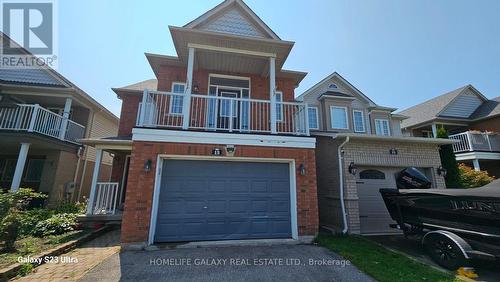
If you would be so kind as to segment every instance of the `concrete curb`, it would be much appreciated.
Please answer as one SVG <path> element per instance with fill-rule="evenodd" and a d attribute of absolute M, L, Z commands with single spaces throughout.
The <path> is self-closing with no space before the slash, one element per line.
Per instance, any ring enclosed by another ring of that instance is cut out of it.
<path fill-rule="evenodd" d="M 107 225 L 103 227 L 88 234 L 86 234 L 77 239 L 67 242 L 52 249 L 45 251 L 38 255 L 31 257 L 36 258 L 41 258 L 41 264 L 32 263 L 33 267 L 35 268 L 45 263 L 44 259 L 45 257 L 58 256 L 67 252 L 111 230 L 112 228 Z M 16 263 L 11 265 L 4 268 L 0 269 L 0 282 L 6 281 L 16 276 L 17 276 L 18 271 L 22 268 L 24 264 L 20 263 Z"/>

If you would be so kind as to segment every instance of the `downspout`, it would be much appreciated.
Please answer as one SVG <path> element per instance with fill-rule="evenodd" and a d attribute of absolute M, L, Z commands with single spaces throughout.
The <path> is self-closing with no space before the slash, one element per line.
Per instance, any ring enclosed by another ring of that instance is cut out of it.
<path fill-rule="evenodd" d="M 339 167 L 340 195 L 340 199 L 341 207 L 343 222 L 343 229 L 341 233 L 346 234 L 348 230 L 347 217 L 345 208 L 344 195 L 344 179 L 343 172 L 344 174 L 343 165 L 342 149 L 349 141 L 349 136 L 346 136 L 346 138 L 344 142 L 339 145 L 338 150 L 338 155 Z M 336 136 L 332 138 L 334 139 L 338 136 Z"/>

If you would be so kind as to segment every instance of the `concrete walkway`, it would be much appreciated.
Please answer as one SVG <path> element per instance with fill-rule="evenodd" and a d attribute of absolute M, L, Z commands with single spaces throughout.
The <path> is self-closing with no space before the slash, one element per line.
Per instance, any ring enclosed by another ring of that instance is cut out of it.
<path fill-rule="evenodd" d="M 274 245 L 272 246 L 240 246 L 214 247 L 183 249 L 166 249 L 150 251 L 126 252 L 112 255 L 109 259 L 93 269 L 85 275 L 81 281 L 95 282 L 100 281 L 216 281 L 325 281 L 375 281 L 360 271 L 343 258 L 324 248 L 312 245 Z"/>
<path fill-rule="evenodd" d="M 77 281 L 87 272 L 107 259 L 114 254 L 118 253 L 120 249 L 119 242 L 120 230 L 113 230 L 75 249 L 52 260 L 52 262 L 46 263 L 38 267 L 30 274 L 15 281 Z"/>

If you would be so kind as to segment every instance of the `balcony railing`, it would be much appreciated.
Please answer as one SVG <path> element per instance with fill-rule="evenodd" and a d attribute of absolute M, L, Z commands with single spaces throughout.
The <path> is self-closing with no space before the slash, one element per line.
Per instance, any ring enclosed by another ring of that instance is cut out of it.
<path fill-rule="evenodd" d="M 59 139 L 73 143 L 77 143 L 76 140 L 84 137 L 85 127 L 71 120 L 67 120 L 62 116 L 54 113 L 36 104 L 19 104 L 12 107 L 4 107 L 0 108 L 0 130 L 7 130 L 33 132 Z"/>
<path fill-rule="evenodd" d="M 161 128 L 176 128 L 219 131 L 249 133 L 265 133 L 299 135 L 309 135 L 307 108 L 307 104 L 296 102 L 275 102 L 275 111 L 270 111 L 273 107 L 271 101 L 254 99 L 225 97 L 193 94 L 188 96 L 181 93 L 176 93 L 153 91 L 145 91 L 143 101 L 139 106 L 137 126 Z M 271 125 L 273 119 L 277 121 L 275 130 Z M 189 102 L 189 108 L 184 105 L 185 101 Z M 272 112 L 276 115 L 275 119 L 271 116 Z M 189 109 L 188 113 L 184 109 Z M 184 119 L 188 119 L 187 124 Z M 190 97 L 190 101 L 186 100 Z"/>
<path fill-rule="evenodd" d="M 451 139 L 459 141 L 453 144 L 453 149 L 455 153 L 468 152 L 476 151 L 487 152 L 500 152 L 500 134 L 498 133 L 468 131 L 461 133 L 448 136 Z"/>

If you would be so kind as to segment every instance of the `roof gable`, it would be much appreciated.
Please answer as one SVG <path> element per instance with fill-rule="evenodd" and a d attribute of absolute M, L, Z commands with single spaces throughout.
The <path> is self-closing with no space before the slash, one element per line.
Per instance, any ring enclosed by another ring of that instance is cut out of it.
<path fill-rule="evenodd" d="M 303 100 L 306 96 L 311 95 L 315 95 L 319 97 L 322 94 L 328 91 L 333 91 L 338 93 L 342 93 L 351 96 L 356 96 L 370 105 L 374 107 L 378 105 L 370 99 L 339 74 L 335 72 L 330 75 L 313 86 L 297 97 L 297 100 Z"/>
<path fill-rule="evenodd" d="M 462 90 L 459 94 L 438 113 L 438 116 L 442 117 L 463 118 L 469 118 L 481 105 L 485 99 L 478 91 L 472 88 L 472 86 L 468 86 Z"/>
<path fill-rule="evenodd" d="M 242 0 L 226 0 L 217 6 L 197 18 L 183 27 L 207 31 L 224 33 L 242 36 L 281 40 Z"/>

